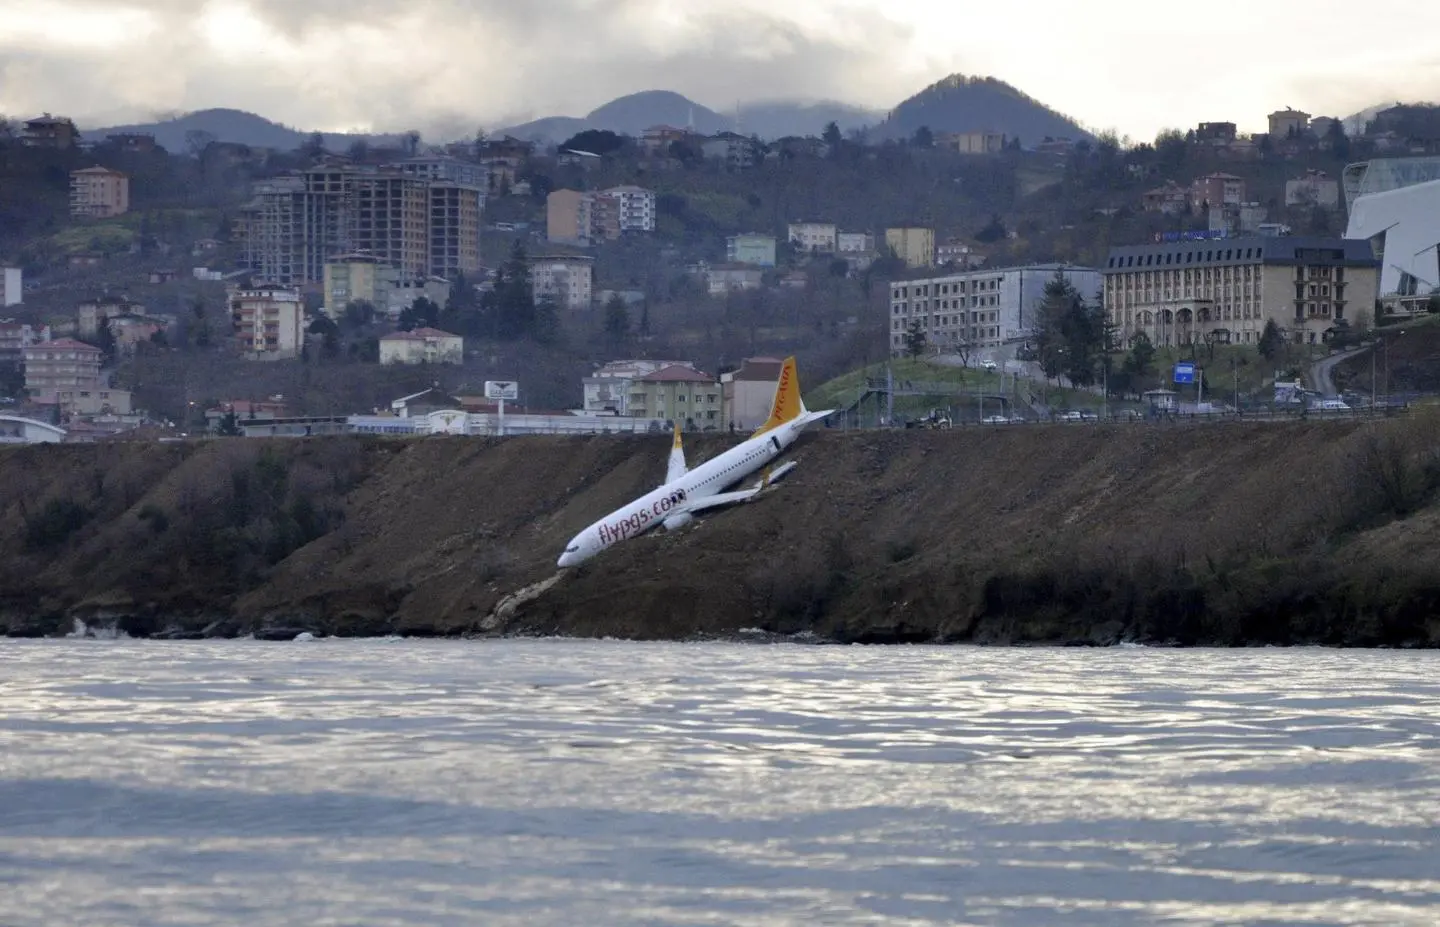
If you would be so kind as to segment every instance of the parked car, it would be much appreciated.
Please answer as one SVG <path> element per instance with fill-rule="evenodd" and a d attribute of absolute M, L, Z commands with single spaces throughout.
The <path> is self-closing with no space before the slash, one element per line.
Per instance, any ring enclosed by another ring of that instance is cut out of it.
<path fill-rule="evenodd" d="M 1001 424 L 1009 424 L 1013 420 L 1007 416 L 995 414 L 997 415 L 989 415 L 982 418 L 982 424 L 994 425 Z"/>
<path fill-rule="evenodd" d="M 998 369 L 997 363 L 993 360 L 988 359 L 981 362 L 981 367 L 988 371 L 994 371 Z"/>

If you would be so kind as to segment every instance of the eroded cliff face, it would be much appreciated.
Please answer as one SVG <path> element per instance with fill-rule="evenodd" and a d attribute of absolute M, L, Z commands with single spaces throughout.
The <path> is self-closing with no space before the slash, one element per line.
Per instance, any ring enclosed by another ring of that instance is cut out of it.
<path fill-rule="evenodd" d="M 676 533 L 656 532 L 623 544 L 557 578 L 555 557 L 579 529 L 662 481 L 669 444 L 665 437 L 216 440 L 193 443 L 30 447 L 1 451 L 0 630 L 22 635 L 67 632 L 75 620 L 115 624 L 133 634 L 567 634 L 670 639 L 760 631 L 846 641 L 1114 642 L 1440 644 L 1440 558 L 1431 542 L 1440 532 L 1435 422 L 1415 418 L 1397 422 L 971 429 L 942 432 L 811 433 L 790 452 L 801 466 L 774 492 Z M 703 437 L 686 446 L 692 465 L 730 446 L 729 437 Z"/>

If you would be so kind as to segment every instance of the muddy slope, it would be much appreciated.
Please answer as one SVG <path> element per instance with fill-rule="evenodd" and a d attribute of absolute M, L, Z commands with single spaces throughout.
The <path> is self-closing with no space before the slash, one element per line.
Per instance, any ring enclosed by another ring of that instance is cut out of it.
<path fill-rule="evenodd" d="M 1440 644 L 1439 506 L 1440 432 L 1429 418 L 1395 422 L 969 429 L 948 432 L 812 433 L 791 452 L 802 464 L 780 488 L 755 503 L 711 515 L 695 528 L 636 539 L 559 578 L 552 564 L 567 539 L 590 522 L 660 482 L 669 439 L 654 437 L 276 441 L 225 439 L 186 445 L 127 444 L 22 448 L 0 452 L 0 630 L 33 635 L 68 630 L 76 617 L 150 634 L 322 633 L 379 634 L 539 633 L 673 639 L 753 629 L 850 641 L 1090 642 Z M 727 437 L 692 441 L 691 464 L 729 446 Z M 538 596 L 515 595 L 553 580 Z"/>

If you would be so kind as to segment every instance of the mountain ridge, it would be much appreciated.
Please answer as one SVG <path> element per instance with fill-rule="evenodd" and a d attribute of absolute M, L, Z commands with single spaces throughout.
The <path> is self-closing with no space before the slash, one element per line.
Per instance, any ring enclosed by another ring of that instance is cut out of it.
<path fill-rule="evenodd" d="M 955 74 L 934 83 L 885 112 L 839 101 L 770 100 L 738 105 L 734 114 L 726 115 L 674 91 L 650 89 L 617 97 L 581 116 L 544 116 L 519 124 L 497 127 L 489 134 L 556 144 L 586 129 L 602 129 L 635 136 L 654 125 L 689 127 L 707 135 L 730 130 L 769 139 L 793 135 L 820 135 L 832 121 L 844 132 L 867 129 L 873 138 L 907 138 L 923 125 L 935 132 L 995 130 L 1031 142 L 1046 136 L 1090 137 L 1080 124 L 997 78 Z M 301 146 L 313 133 L 284 125 L 254 113 L 230 108 L 208 108 L 157 121 L 83 130 L 92 141 L 120 133 L 152 134 L 165 149 L 180 152 L 205 139 L 287 150 Z M 394 144 L 404 136 L 400 133 L 321 133 L 328 149 L 341 152 L 355 142 Z"/>

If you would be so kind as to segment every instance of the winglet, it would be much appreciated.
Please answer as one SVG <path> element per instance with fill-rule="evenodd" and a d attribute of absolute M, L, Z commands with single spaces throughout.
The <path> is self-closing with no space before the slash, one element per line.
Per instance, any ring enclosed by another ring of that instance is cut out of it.
<path fill-rule="evenodd" d="M 806 414 L 806 410 L 800 394 L 795 356 L 785 358 L 778 380 L 770 417 L 754 434 L 760 435 Z"/>

